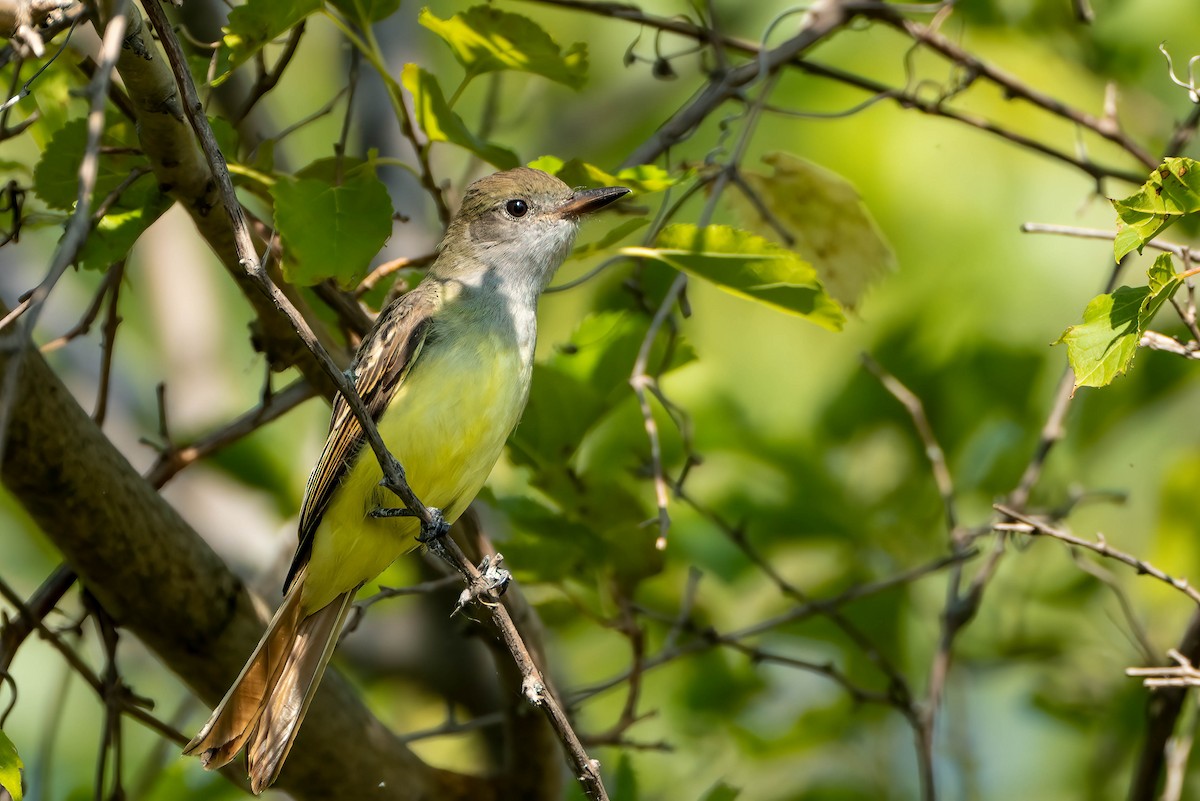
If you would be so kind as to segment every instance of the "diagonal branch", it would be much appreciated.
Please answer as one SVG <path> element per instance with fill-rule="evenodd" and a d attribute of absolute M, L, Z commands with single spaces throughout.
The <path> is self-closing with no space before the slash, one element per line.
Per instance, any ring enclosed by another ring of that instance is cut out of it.
<path fill-rule="evenodd" d="M 36 351 L 28 350 L 19 380 L 9 433 L 11 444 L 0 474 L 5 485 L 64 556 L 81 581 L 119 625 L 137 636 L 209 704 L 219 700 L 261 635 L 265 623 L 239 579 L 107 439 Z M 483 780 L 429 767 L 412 753 L 368 711 L 355 691 L 333 670 L 323 680 L 279 785 L 299 800 L 374 798 L 382 781 L 398 799 L 438 798 L 456 801 L 496 799 L 496 789 Z M 0 351 L 0 371 L 7 371 L 13 355 Z"/>
<path fill-rule="evenodd" d="M 295 337 L 290 323 L 254 285 L 239 264 L 231 226 L 223 215 L 212 213 L 218 201 L 213 174 L 187 122 L 175 79 L 156 41 L 151 37 L 140 12 L 131 15 L 127 34 L 117 64 L 117 69 L 136 113 L 139 140 L 161 189 L 185 207 L 197 230 L 255 310 L 255 346 L 262 350 L 273 369 L 280 370 L 295 365 L 309 381 L 327 393 L 332 392 L 332 387 L 311 354 Z"/>
<path fill-rule="evenodd" d="M 632 152 L 623 162 L 623 167 L 654 162 L 671 147 L 691 134 L 720 105 L 737 95 L 742 88 L 767 74 L 774 74 L 803 52 L 824 39 L 834 30 L 849 22 L 851 15 L 847 12 L 845 0 L 817 0 L 809 9 L 800 33 L 772 50 L 760 52 L 759 57 L 730 70 L 708 84 L 696 99 L 680 110 L 648 140 Z"/>
<path fill-rule="evenodd" d="M 385 479 L 381 483 L 400 498 L 408 510 L 422 522 L 422 530 L 436 530 L 441 522 L 440 513 L 424 505 L 407 483 L 403 468 L 387 448 L 349 377 L 340 371 L 300 315 L 270 279 L 254 250 L 244 212 L 237 198 L 222 154 L 203 110 L 179 43 L 158 1 L 147 0 L 145 8 L 165 50 L 184 100 L 183 108 L 196 133 L 216 181 L 219 196 L 229 218 L 240 263 L 257 287 L 291 323 L 297 335 L 311 353 L 352 410 L 380 464 Z M 588 757 L 563 710 L 543 678 L 505 607 L 498 603 L 485 603 L 524 678 L 523 691 L 528 700 L 542 709 L 562 741 L 587 795 L 597 801 L 608 801 L 597 762 Z M 453 538 L 435 538 L 430 545 L 457 569 L 467 581 L 471 598 L 486 600 L 493 597 L 486 579 L 467 559 Z"/>

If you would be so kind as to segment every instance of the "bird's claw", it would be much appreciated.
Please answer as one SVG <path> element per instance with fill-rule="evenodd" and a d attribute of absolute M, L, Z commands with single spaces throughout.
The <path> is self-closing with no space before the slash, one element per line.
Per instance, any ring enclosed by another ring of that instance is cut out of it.
<path fill-rule="evenodd" d="M 504 594 L 512 579 L 512 575 L 508 570 L 501 567 L 503 556 L 497 552 L 494 558 L 485 555 L 478 568 L 480 575 L 478 580 L 473 586 L 463 590 L 458 600 L 454 614 L 460 611 L 472 601 L 476 600 L 485 605 L 494 606 L 496 602 L 487 598 L 497 599 Z"/>
<path fill-rule="evenodd" d="M 418 542 L 427 545 L 446 536 L 449 532 L 451 527 L 444 517 L 440 509 L 433 507 L 427 507 L 430 517 L 428 521 L 422 520 L 420 533 L 417 538 Z"/>
<path fill-rule="evenodd" d="M 387 519 L 401 517 L 416 517 L 415 513 L 411 510 L 403 507 L 398 508 L 388 507 L 376 507 L 368 513 L 371 518 L 376 519 Z"/>

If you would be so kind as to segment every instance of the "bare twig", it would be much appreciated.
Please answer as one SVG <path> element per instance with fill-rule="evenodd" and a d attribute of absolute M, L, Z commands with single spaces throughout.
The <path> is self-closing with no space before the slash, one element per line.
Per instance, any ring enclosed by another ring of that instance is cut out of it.
<path fill-rule="evenodd" d="M 1005 517 L 1018 521 L 1024 525 L 1019 527 L 1008 524 L 1001 524 L 997 526 L 1000 530 L 1019 531 L 1023 533 L 1045 535 L 1059 540 L 1076 547 L 1084 548 L 1133 568 L 1140 574 L 1148 575 L 1165 583 L 1184 594 L 1200 606 L 1200 591 L 1191 586 L 1187 580 L 1174 578 L 1151 564 L 1111 546 L 1101 537 L 1095 542 L 1083 539 L 1057 528 L 1038 518 L 1027 515 L 1003 504 L 995 504 L 993 508 Z"/>
<path fill-rule="evenodd" d="M 826 599 L 816 599 L 796 606 L 784 613 L 724 634 L 714 633 L 709 637 L 678 644 L 667 643 L 659 653 L 645 660 L 641 671 L 647 672 L 687 655 L 707 650 L 724 643 L 735 642 L 762 634 L 785 625 L 796 623 L 820 615 L 824 615 L 854 601 L 872 596 L 936 573 L 977 555 L 973 549 L 963 553 L 948 555 L 875 582 L 853 586 L 844 592 Z M 571 699 L 573 705 L 628 681 L 632 672 L 626 670 L 608 679 L 573 693 Z M 695 632 L 698 627 L 676 614 L 660 618 L 680 631 Z M 656 616 L 645 609 L 641 609 L 642 613 Z"/>
<path fill-rule="evenodd" d="M 1050 113 L 1070 121 L 1097 134 L 1118 146 L 1148 169 L 1152 169 L 1159 163 L 1151 154 L 1125 134 L 1112 117 L 1099 118 L 1075 108 L 1028 85 L 968 52 L 951 40 L 929 27 L 909 19 L 896 12 L 890 4 L 879 2 L 859 11 L 866 17 L 881 20 L 964 68 L 971 74 L 988 80 L 1002 89 L 1006 97 L 1021 99 Z"/>
<path fill-rule="evenodd" d="M 1112 230 L 1096 229 L 1068 226 L 1028 222 L 1023 224 L 1020 229 L 1024 233 L 1035 233 L 1058 235 L 1076 238 L 1106 240 L 1112 241 L 1116 237 L 1116 232 Z M 1152 239 L 1145 243 L 1146 247 L 1170 253 L 1186 262 L 1200 263 L 1200 253 L 1194 253 L 1190 247 L 1169 242 L 1159 239 Z"/>
<path fill-rule="evenodd" d="M 64 643 L 59 635 L 46 627 L 42 619 L 27 607 L 21 599 L 4 581 L 0 579 L 0 596 L 17 609 L 22 618 L 29 621 L 42 638 L 57 650 L 71 668 L 84 679 L 98 696 L 105 698 L 104 682 L 82 660 L 71 647 Z M 161 735 L 181 745 L 186 744 L 188 738 L 158 719 L 146 710 L 153 702 L 132 694 L 127 687 L 122 687 L 120 697 L 121 711 Z"/>
<path fill-rule="evenodd" d="M 359 284 L 354 293 L 357 297 L 361 297 L 371 291 L 378 283 L 391 274 L 408 269 L 419 269 L 429 265 L 437 256 L 436 252 L 420 256 L 399 258 L 383 263 L 370 272 Z"/>
<path fill-rule="evenodd" d="M 801 27 L 800 33 L 772 50 L 759 52 L 759 57 L 729 70 L 716 78 L 691 102 L 672 117 L 646 142 L 634 150 L 625 160 L 622 167 L 653 162 L 668 149 L 688 136 L 720 105 L 736 95 L 749 83 L 774 73 L 835 30 L 848 22 L 850 17 L 845 8 L 848 4 L 842 0 L 817 0 L 810 8 Z"/>
<path fill-rule="evenodd" d="M 865 352 L 861 357 L 865 366 L 880 382 L 886 390 L 904 406 L 921 441 L 944 506 L 948 531 L 954 531 L 958 525 L 958 517 L 956 513 L 954 484 L 946 462 L 945 453 L 938 442 L 920 399 L 906 386 Z"/>
<path fill-rule="evenodd" d="M 442 520 L 418 499 L 405 480 L 403 468 L 387 448 L 349 378 L 340 372 L 300 315 L 270 280 L 254 251 L 244 213 L 236 196 L 223 158 L 200 104 L 179 44 L 157 0 L 147 0 L 146 11 L 163 45 L 184 98 L 184 109 L 199 138 L 217 183 L 221 198 L 232 223 L 240 262 L 257 285 L 290 320 L 296 333 L 318 360 L 327 376 L 332 380 L 354 414 L 379 462 L 384 476 L 383 486 L 396 494 L 425 528 L 437 530 Z M 488 607 L 526 680 L 526 698 L 542 708 L 562 739 L 588 796 L 598 800 L 607 798 L 597 765 L 586 754 L 563 711 L 548 689 L 503 605 L 495 604 Z M 436 541 L 451 563 L 466 578 L 472 597 L 490 597 L 491 590 L 475 567 L 468 562 L 453 539 L 441 538 Z"/>
<path fill-rule="evenodd" d="M 660 330 L 687 285 L 687 275 L 681 272 L 676 276 L 651 320 L 638 352 L 629 382 L 637 397 L 646 433 L 650 443 L 652 468 L 658 519 L 658 535 L 655 546 L 661 550 L 665 548 L 670 527 L 670 519 L 668 510 L 669 494 L 662 458 L 661 445 L 657 424 L 648 400 L 647 390 L 656 380 L 646 371 L 651 350 Z"/>
<path fill-rule="evenodd" d="M 250 112 L 259 101 L 276 86 L 295 54 L 306 27 L 306 20 L 303 19 L 291 29 L 283 51 L 273 67 L 269 70 L 261 70 L 244 103 L 231 121 L 234 125 L 238 125 Z"/>
<path fill-rule="evenodd" d="M 1155 650 L 1141 621 L 1137 616 L 1132 603 L 1127 594 L 1119 583 L 1115 574 L 1097 563 L 1074 550 L 1070 550 L 1074 563 L 1079 569 L 1095 578 L 1109 588 L 1116 600 L 1130 632 L 1130 638 L 1147 662 L 1153 661 Z"/>
<path fill-rule="evenodd" d="M 1144 182 L 1144 174 L 1108 167 L 1048 145 L 1034 138 L 1010 130 L 985 118 L 970 113 L 949 108 L 942 97 L 931 100 L 903 90 L 890 87 L 868 78 L 816 63 L 797 54 L 787 62 L 790 67 L 871 93 L 871 99 L 855 107 L 856 112 L 881 99 L 890 99 L 902 107 L 964 124 L 1075 167 L 1098 181 L 1108 176 L 1136 183 Z M 635 6 L 588 0 L 528 0 L 534 2 L 636 23 L 660 31 L 667 31 L 699 41 L 709 41 L 714 37 L 728 50 L 756 56 L 763 52 L 762 44 L 719 32 L 713 32 L 682 17 L 660 17 L 643 12 Z M 1200 107 L 1196 107 L 1187 124 L 1180 127 L 1178 140 L 1167 150 L 1168 154 L 1178 152 L 1194 132 L 1200 117 Z M 1067 111 L 1067 118 L 1086 127 L 1087 122 L 1103 123 L 1048 97 L 1049 103 L 1042 107 L 1054 114 L 1058 106 Z M 846 2 L 848 14 L 866 10 L 874 11 L 885 4 L 872 2 L 854 3 Z M 895 13 L 904 13 L 903 9 L 893 4 L 888 7 Z M 626 163 L 637 163 L 632 156 Z M 943 12 L 951 6 L 940 6 Z"/>
<path fill-rule="evenodd" d="M 41 353 L 48 353 L 59 349 L 78 337 L 88 334 L 97 317 L 107 295 L 111 289 L 114 281 L 119 281 L 118 274 L 118 266 L 123 266 L 123 262 L 110 268 L 105 274 L 91 301 L 77 323 L 57 338 L 49 341 L 40 347 Z"/>
<path fill-rule="evenodd" d="M 1153 689 L 1167 687 L 1189 687 L 1200 686 L 1200 670 L 1193 666 L 1191 660 L 1177 649 L 1169 649 L 1168 654 L 1171 659 L 1176 662 L 1177 666 L 1138 668 L 1129 668 L 1125 671 L 1128 676 L 1144 678 L 1143 684 L 1147 687 Z"/>
<path fill-rule="evenodd" d="M 1139 341 L 1139 347 L 1171 353 L 1191 360 L 1200 359 L 1199 343 L 1195 340 L 1189 343 L 1184 343 L 1172 337 L 1150 330 L 1145 332 Z"/>
<path fill-rule="evenodd" d="M 97 624 L 105 654 L 105 664 L 102 680 L 101 698 L 105 711 L 101 731 L 100 753 L 97 762 L 94 789 L 96 801 L 103 801 L 105 797 L 105 782 L 108 766 L 112 765 L 112 789 L 108 797 L 115 799 L 123 798 L 122 771 L 123 760 L 122 751 L 121 715 L 123 703 L 122 695 L 125 688 L 116 664 L 116 654 L 119 638 L 118 630 L 109 616 L 98 604 L 92 604 L 91 615 Z"/>
<path fill-rule="evenodd" d="M 0 628 L 0 672 L 6 672 L 20 646 L 30 634 L 37 630 L 37 622 L 43 619 L 50 613 L 76 581 L 76 575 L 67 565 L 63 564 L 56 568 L 31 597 L 16 617 L 9 620 Z"/>
<path fill-rule="evenodd" d="M 1160 801 L 1178 801 L 1182 800 L 1189 758 L 1193 748 L 1198 724 L 1200 724 L 1200 707 L 1194 696 L 1185 713 L 1185 718 L 1180 727 L 1182 732 L 1172 737 L 1166 747 L 1166 775 Z"/>
<path fill-rule="evenodd" d="M 496 598 L 494 585 L 470 562 L 452 537 L 443 537 L 430 542 L 430 549 L 450 564 L 467 581 L 468 587 L 464 594 L 477 601 L 488 611 L 523 678 L 522 691 L 527 700 L 542 710 L 561 741 L 585 794 L 594 801 L 606 801 L 608 796 L 600 775 L 598 762 L 589 757 L 564 710 L 552 691 L 516 627 L 506 607 Z"/>
<path fill-rule="evenodd" d="M 458 585 L 462 579 L 458 576 L 454 575 L 448 575 L 441 578 L 403 587 L 385 587 L 381 586 L 377 592 L 354 603 L 349 617 L 339 637 L 339 641 L 344 638 L 359 627 L 368 609 L 372 606 L 381 601 L 393 598 L 429 594 Z"/>
<path fill-rule="evenodd" d="M 125 262 L 122 260 L 111 268 L 110 273 L 115 274 L 109 294 L 103 331 L 102 354 L 96 401 L 93 416 L 98 426 L 103 426 L 106 417 L 112 367 L 117 329 L 121 321 L 118 311 L 118 305 Z"/>
<path fill-rule="evenodd" d="M 234 190 L 226 164 L 200 102 L 180 45 L 158 1 L 148 0 L 144 9 L 165 51 L 184 101 L 183 108 L 199 140 L 218 187 L 220 198 L 232 225 L 239 262 L 256 286 L 289 321 L 296 335 L 317 360 L 324 374 L 342 395 L 363 431 L 364 437 L 379 461 L 384 477 L 383 485 L 399 497 L 407 508 L 426 526 L 436 525 L 434 515 L 416 496 L 407 483 L 402 466 L 386 448 L 370 415 L 347 375 L 341 372 L 291 302 L 275 285 L 259 260 L 251 239 L 244 212 Z"/>
<path fill-rule="evenodd" d="M 257 406 L 218 430 L 188 446 L 178 447 L 171 442 L 165 431 L 165 416 L 161 425 L 164 442 L 155 463 L 145 475 L 145 479 L 156 488 L 160 488 L 182 469 L 204 457 L 213 453 L 274 420 L 317 394 L 307 381 L 300 379 L 281 391 L 272 394 Z M 165 406 L 160 396 L 160 415 L 165 415 Z"/>
<path fill-rule="evenodd" d="M 91 228 L 91 203 L 99 169 L 99 145 L 104 126 L 104 110 L 109 82 L 120 51 L 128 21 L 128 0 L 119 0 L 118 7 L 104 30 L 96 77 L 89 85 L 90 108 L 87 118 L 87 134 L 83 156 L 79 169 L 79 182 L 75 208 L 68 221 L 64 235 L 53 257 L 47 275 L 22 306 L 24 312 L 22 329 L 9 335 L 7 346 L 17 349 L 0 386 L 0 465 L 4 462 L 6 436 L 22 361 L 44 302 L 69 265 L 75 260 Z M 10 324 L 15 317 L 10 313 L 0 325 Z"/>

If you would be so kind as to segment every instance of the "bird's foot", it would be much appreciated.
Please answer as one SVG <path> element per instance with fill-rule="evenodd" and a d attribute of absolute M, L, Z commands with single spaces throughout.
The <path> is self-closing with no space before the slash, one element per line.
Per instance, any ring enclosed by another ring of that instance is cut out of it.
<path fill-rule="evenodd" d="M 488 591 L 492 592 L 498 597 L 503 595 L 512 579 L 512 575 L 508 570 L 501 567 L 504 557 L 498 552 L 494 557 L 484 556 L 478 568 L 481 574 L 481 579 Z"/>
<path fill-rule="evenodd" d="M 444 537 L 449 533 L 451 526 L 445 519 L 441 510 L 435 507 L 427 507 L 430 517 L 428 521 L 422 520 L 420 533 L 417 540 L 423 544 L 428 545 Z"/>
<path fill-rule="evenodd" d="M 512 579 L 512 575 L 508 570 L 501 567 L 503 556 L 497 552 L 494 558 L 486 555 L 478 567 L 480 575 L 472 586 L 462 591 L 453 614 L 457 613 L 474 600 L 488 606 L 495 606 L 496 600 L 504 594 Z"/>
<path fill-rule="evenodd" d="M 387 519 L 401 517 L 415 517 L 416 515 L 413 511 L 407 508 L 376 507 L 368 513 L 371 518 L 376 519 Z"/>

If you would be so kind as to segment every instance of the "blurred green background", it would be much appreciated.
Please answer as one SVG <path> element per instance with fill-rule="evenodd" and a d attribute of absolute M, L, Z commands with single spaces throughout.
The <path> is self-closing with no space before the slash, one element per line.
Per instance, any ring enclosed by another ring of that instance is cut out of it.
<path fill-rule="evenodd" d="M 860 364 L 866 352 L 921 397 L 952 472 L 965 525 L 985 525 L 1030 461 L 1067 357 L 1053 342 L 1103 287 L 1113 263 L 1108 242 L 1021 234 L 1026 220 L 1112 229 L 1113 212 L 1087 174 L 984 133 L 883 101 L 841 118 L 765 116 L 750 144 L 745 167 L 769 172 L 759 157 L 784 150 L 835 171 L 852 182 L 895 251 L 898 269 L 869 290 L 842 333 L 832 333 L 693 280 L 681 332 L 697 359 L 663 377 L 664 392 L 688 414 L 700 464 L 688 475 L 687 492 L 744 532 L 780 573 L 810 596 L 824 597 L 924 564 L 948 551 L 943 508 L 909 415 Z M 934 747 L 941 795 L 961 799 L 1123 798 L 1142 727 L 1147 692 L 1123 672 L 1176 646 L 1191 609 L 1182 595 L 1111 563 L 1102 564 L 1131 602 L 1134 627 L 1110 587 L 1077 565 L 1060 543 L 1034 540 L 1009 550 L 975 620 L 960 637 Z M 598 749 L 614 799 L 693 799 L 724 781 L 746 800 L 915 798 L 918 792 L 912 732 L 894 709 L 855 702 L 820 675 L 708 649 L 646 672 L 632 741 L 671 749 Z M 108 433 L 141 469 L 155 456 L 139 439 L 159 437 L 155 385 L 165 381 L 172 435 L 183 442 L 256 405 L 265 371 L 245 336 L 250 310 L 176 208 L 139 242 L 127 267 Z M 1193 365 L 1168 354 L 1145 352 L 1129 374 L 1103 390 L 1080 389 L 1032 503 L 1057 508 L 1078 492 L 1118 492 L 1125 500 L 1082 503 L 1068 524 L 1185 578 L 1200 569 L 1195 528 L 1200 441 L 1190 420 L 1200 396 Z M 1079 25 L 1066 0 L 961 3 L 941 31 L 964 48 L 1052 96 L 1098 116 L 1111 80 L 1124 129 L 1156 155 L 1190 106 L 1186 92 L 1170 83 L 1158 44 L 1164 41 L 1179 65 L 1200 50 L 1200 20 L 1191 2 L 1094 2 L 1095 24 Z M 547 153 L 613 168 L 702 83 L 701 63 L 684 40 L 664 35 L 660 43 L 678 78 L 658 81 L 646 60 L 624 66 L 626 50 L 652 59 L 656 37 L 632 24 L 530 2 L 504 2 L 499 7 L 535 18 L 560 44 L 587 42 L 590 83 L 580 93 L 530 76 L 506 75 L 492 138 L 527 161 Z M 261 577 L 290 555 L 300 494 L 326 428 L 327 408 L 315 400 L 172 481 L 164 493 L 242 574 Z M 549 626 L 551 661 L 567 694 L 617 676 L 631 664 L 626 640 L 591 617 L 615 614 L 608 563 L 597 569 L 586 542 L 548 546 L 549 534 L 586 537 L 588 532 L 525 507 L 532 470 L 517 458 L 498 467 L 488 493 L 498 543 Z M 723 632 L 755 624 L 793 606 L 709 519 L 676 501 L 668 548 L 633 599 L 666 622 L 643 616 L 651 656 L 667 641 L 691 570 L 701 571 L 692 614 Z M 4 728 L 24 756 L 31 798 L 90 798 L 103 709 L 46 644 L 30 640 L 12 665 L 19 698 Z M 446 709 L 419 669 L 423 652 L 456 635 L 442 609 L 400 599 L 374 608 L 364 631 L 349 638 L 335 662 L 360 681 L 378 715 L 403 732 L 438 726 Z M 945 600 L 945 571 L 847 606 L 845 612 L 923 695 Z M 336 29 L 314 16 L 295 61 L 250 127 L 269 136 L 328 103 L 345 82 L 346 53 Z M 953 76 L 951 66 L 922 50 L 906 64 L 911 42 L 885 26 L 856 25 L 815 49 L 812 59 L 887 83 L 933 92 Z M 233 798 L 238 792 L 127 721 L 126 782 L 131 798 Z M 615 474 L 650 518 L 654 499 L 644 475 L 645 437 L 632 393 L 616 381 L 606 422 L 586 441 L 588 470 Z M 1031 138 L 1138 174 L 1144 170 L 1099 140 L 980 83 L 951 102 Z M 638 316 L 623 287 L 633 265 L 619 263 L 582 286 L 543 300 L 540 355 L 553 361 L 587 316 L 598 309 Z M 882 692 L 886 683 L 861 650 L 824 619 L 773 628 L 751 642 L 774 653 L 837 666 L 858 684 Z M 27 597 L 60 560 L 8 495 L 0 494 L 0 576 Z M 120 667 L 137 693 L 156 699 L 158 713 L 190 733 L 207 712 L 143 648 L 126 637 Z M 460 69 L 442 43 L 415 22 L 420 5 L 407 4 L 377 29 L 394 69 L 415 60 L 454 86 Z M 440 234 L 431 208 L 404 171 L 384 167 L 394 206 L 404 216 L 379 260 L 428 252 Z M 364 69 L 350 151 L 409 159 L 374 75 Z M 0 285 L 7 303 L 40 279 L 60 231 L 51 224 L 0 250 Z M 850 108 L 867 96 L 818 78 L 788 72 L 771 95 L 775 106 L 824 114 Z M 332 153 L 343 121 L 340 111 L 313 122 L 275 146 L 276 168 L 293 170 Z M 74 324 L 102 276 L 70 273 L 56 290 L 38 328 L 42 342 Z M 95 395 L 100 340 L 95 332 L 50 356 L 86 409 Z M 755 41 L 786 3 L 715 3 L 722 29 Z M 469 770 L 483 747 L 478 733 L 420 741 L 413 747 L 435 764 Z M 728 106 L 671 154 L 673 164 L 698 163 L 720 145 Z M 625 696 L 619 688 L 591 698 L 578 710 L 582 730 L 600 732 L 616 720 Z M 30 96 L 52 126 L 54 105 L 80 113 L 66 77 L 51 71 Z M 433 150 L 434 173 L 461 188 L 467 161 L 444 145 Z M 44 141 L 41 134 L 4 142 L 4 160 L 33 164 Z M 467 121 L 479 120 L 487 95 L 482 79 L 455 106 Z M 418 560 L 405 560 L 380 579 L 389 586 L 421 579 Z M 660 415 L 671 471 L 682 464 L 680 434 Z M 641 7 L 664 16 L 695 11 L 686 3 L 654 2 Z M 646 529 L 628 552 L 654 567 Z M 1138 284 L 1150 258 L 1134 258 L 1121 282 Z M 597 261 L 569 262 L 557 282 L 581 276 Z M 90 632 L 79 648 L 94 665 L 103 654 Z M 434 0 L 428 8 L 443 18 L 468 5 Z M 1110 180 L 1102 192 L 1121 197 L 1134 187 Z M 586 227 L 581 241 L 598 238 L 612 220 Z M 1178 321 L 1164 313 L 1160 329 L 1180 334 Z M 727 205 L 713 221 L 737 223 Z M 703 196 L 682 212 L 695 219 Z"/>

